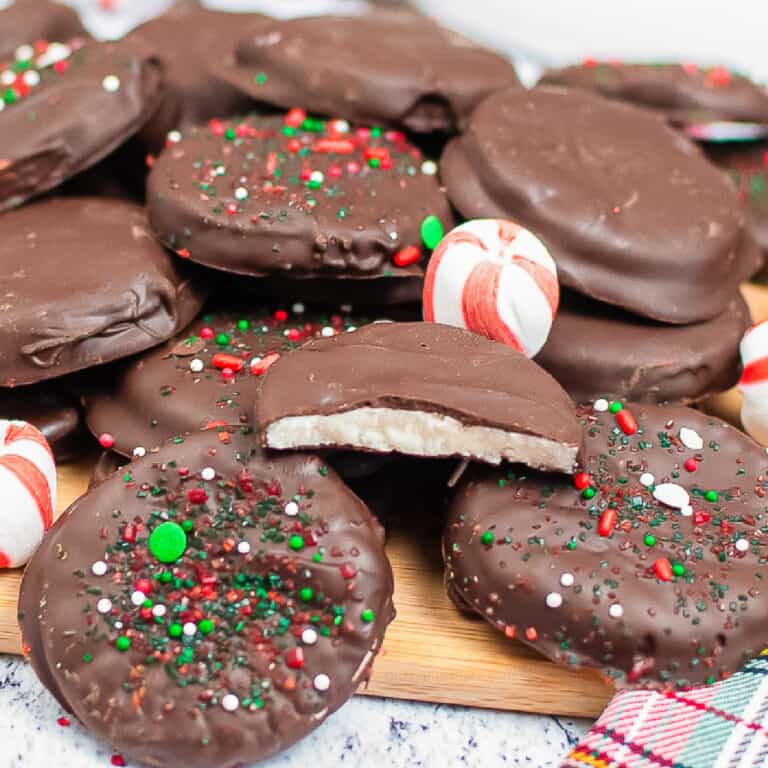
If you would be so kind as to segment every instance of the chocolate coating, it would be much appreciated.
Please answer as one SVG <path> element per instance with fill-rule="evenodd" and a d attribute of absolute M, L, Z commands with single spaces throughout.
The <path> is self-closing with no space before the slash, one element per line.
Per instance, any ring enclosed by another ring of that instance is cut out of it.
<path fill-rule="evenodd" d="M 257 276 L 275 273 L 285 276 L 383 277 L 391 274 L 421 276 L 419 261 L 400 268 L 392 264 L 395 253 L 409 246 L 421 247 L 421 222 L 429 215 L 437 215 L 447 232 L 453 222 L 448 203 L 434 175 L 421 172 L 421 154 L 398 132 L 336 131 L 338 123 L 303 119 L 298 110 L 284 117 L 250 117 L 218 122 L 186 132 L 180 141 L 168 147 L 157 159 L 148 178 L 147 194 L 150 221 L 159 238 L 180 254 L 220 270 Z"/>
<path fill-rule="evenodd" d="M 684 326 L 662 325 L 570 294 L 563 297 L 548 340 L 535 360 L 558 380 L 575 401 L 581 403 L 605 396 L 612 396 L 637 402 L 693 402 L 736 385 L 740 371 L 739 343 L 751 320 L 748 307 L 739 294 L 735 296 L 723 314 L 709 321 Z"/>
<path fill-rule="evenodd" d="M 523 641 L 561 665 L 599 667 L 620 686 L 641 685 L 683 688 L 716 680 L 736 671 L 768 643 L 768 609 L 762 591 L 765 566 L 767 460 L 765 450 L 735 428 L 684 406 L 629 405 L 639 431 L 627 436 L 614 413 L 584 409 L 585 467 L 593 496 L 588 499 L 569 477 L 474 468 L 458 490 L 445 525 L 444 549 L 448 579 L 467 604 L 496 628 Z M 659 493 L 663 484 L 673 484 L 690 495 L 690 509 L 674 508 L 657 500 L 640 478 L 647 472 Z M 700 449 L 683 428 L 694 430 L 704 443 Z"/>
<path fill-rule="evenodd" d="M 136 132 L 158 106 L 161 90 L 161 68 L 157 61 L 126 44 L 86 42 L 81 48 L 72 48 L 71 55 L 58 64 L 35 68 L 40 82 L 0 110 L 0 131 L 5 138 L 0 153 L 0 210 L 14 207 L 30 197 L 55 187 L 73 175 L 95 164 Z"/>
<path fill-rule="evenodd" d="M 198 768 L 250 764 L 284 749 L 314 729 L 349 698 L 366 675 L 392 615 L 392 572 L 383 550 L 383 531 L 362 502 L 316 457 L 298 454 L 276 458 L 262 455 L 251 438 L 231 432 L 204 433 L 130 465 L 127 478 L 114 474 L 72 505 L 54 527 L 26 570 L 20 597 L 20 624 L 33 666 L 51 691 L 84 725 L 131 759 L 153 765 Z M 151 538 L 166 517 L 178 536 L 184 523 L 183 552 L 174 562 L 161 562 Z M 95 562 L 107 563 L 107 574 L 99 576 L 92 569 Z M 205 469 L 215 470 L 214 480 L 201 479 Z M 137 607 L 134 592 L 145 594 L 145 602 Z M 291 502 L 298 506 L 297 514 L 284 510 Z M 108 598 L 112 607 L 103 613 L 102 600 Z"/>
<path fill-rule="evenodd" d="M 535 232 L 545 243 L 556 261 L 561 284 L 596 299 L 662 322 L 682 324 L 706 320 L 724 313 L 740 282 L 757 272 L 764 258 L 746 229 L 744 213 L 732 188 L 694 145 L 651 113 L 580 90 L 537 88 L 529 92 L 511 89 L 490 96 L 474 113 L 467 133 L 449 144 L 441 162 L 442 175 L 452 202 L 465 217 L 510 218 Z"/>
<path fill-rule="evenodd" d="M 144 46 L 163 66 L 165 89 L 162 104 L 141 131 L 139 137 L 150 151 L 159 152 L 165 145 L 167 133 L 173 129 L 186 129 L 214 117 L 223 117 L 246 112 L 253 101 L 239 90 L 215 77 L 209 69 L 212 56 L 218 60 L 234 49 L 245 29 L 266 18 L 258 14 L 220 12 L 207 9 L 193 0 L 179 0 L 167 12 L 142 24 L 127 36 L 130 41 Z"/>
<path fill-rule="evenodd" d="M 349 334 L 312 340 L 291 354 L 281 357 L 267 372 L 256 407 L 256 422 L 264 429 L 277 420 L 290 416 L 329 415 L 370 407 L 436 413 L 454 418 L 466 425 L 477 425 L 541 437 L 572 447 L 580 446 L 580 429 L 571 400 L 552 377 L 518 351 L 456 327 L 432 323 L 389 323 L 373 323 Z"/>
<path fill-rule="evenodd" d="M 256 100 L 287 108 L 301 105 L 314 112 L 362 122 L 398 125 L 417 133 L 456 132 L 478 103 L 490 92 L 519 83 L 510 61 L 425 17 L 406 11 L 379 10 L 358 16 L 304 18 L 256 24 L 237 46 L 233 65 L 224 71 L 225 79 Z"/>
<path fill-rule="evenodd" d="M 368 320 L 336 312 L 304 311 L 303 306 L 300 313 L 282 310 L 271 312 L 263 308 L 250 311 L 212 311 L 204 313 L 168 342 L 126 362 L 117 372 L 109 373 L 113 384 L 97 388 L 95 392 L 84 397 L 88 425 L 95 436 L 109 432 L 115 439 L 113 450 L 130 457 L 137 446 L 150 451 L 172 437 L 207 428 L 212 424 L 249 423 L 261 388 L 264 369 L 257 367 L 258 374 L 252 373 L 251 360 L 286 353 L 311 338 L 329 333 L 341 333 Z M 231 357 L 241 370 L 225 365 L 224 355 Z M 233 372 L 231 378 L 221 373 L 226 366 Z"/>
<path fill-rule="evenodd" d="M 74 38 L 86 38 L 88 35 L 81 23 L 77 13 L 67 5 L 46 0 L 16 0 L 11 5 L 0 11 L 0 60 L 12 59 L 17 48 L 22 45 L 31 44 L 39 40 L 55 40 L 62 41 Z"/>
<path fill-rule="evenodd" d="M 768 93 L 744 76 L 733 73 L 722 67 L 701 68 L 694 65 L 668 64 L 633 64 L 598 62 L 590 62 L 586 65 L 578 65 L 547 71 L 541 79 L 540 84 L 572 87 L 595 92 L 607 98 L 629 102 L 661 112 L 674 124 L 681 125 L 719 121 L 768 122 Z"/>
<path fill-rule="evenodd" d="M 2 386 L 33 383 L 122 358 L 161 343 L 190 321 L 201 306 L 206 291 L 194 281 L 189 267 L 175 260 L 151 237 L 142 208 L 127 202 L 92 198 L 55 198 L 0 215 L 0 377 Z"/>
<path fill-rule="evenodd" d="M 19 420 L 26 421 L 34 425 L 44 436 L 50 445 L 57 461 L 66 461 L 81 453 L 88 443 L 82 414 L 75 397 L 57 387 L 44 385 L 11 389 L 0 389 L 0 419 Z"/>

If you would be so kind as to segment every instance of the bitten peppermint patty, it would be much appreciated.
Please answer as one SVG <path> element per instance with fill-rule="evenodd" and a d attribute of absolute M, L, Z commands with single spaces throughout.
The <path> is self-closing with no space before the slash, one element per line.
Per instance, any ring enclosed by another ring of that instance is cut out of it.
<path fill-rule="evenodd" d="M 466 476 L 452 503 L 443 536 L 448 584 L 452 595 L 510 638 L 517 638 L 562 665 L 598 667 L 619 686 L 646 685 L 676 689 L 712 682 L 733 673 L 768 644 L 768 610 L 763 593 L 768 537 L 766 502 L 768 458 L 764 449 L 733 427 L 689 408 L 629 404 L 601 399 L 580 412 L 586 445 L 583 471 L 571 478 L 509 469 L 479 469 Z"/>
<path fill-rule="evenodd" d="M 366 676 L 392 615 L 392 572 L 383 550 L 383 530 L 365 506 L 319 458 L 299 454 L 276 458 L 263 456 L 252 438 L 233 429 L 212 431 L 173 443 L 108 478 L 76 502 L 59 520 L 26 572 L 21 594 L 20 617 L 25 647 L 40 678 L 61 703 L 86 726 L 131 759 L 156 766 L 212 767 L 250 764 L 281 751 L 317 727 L 350 697 Z"/>

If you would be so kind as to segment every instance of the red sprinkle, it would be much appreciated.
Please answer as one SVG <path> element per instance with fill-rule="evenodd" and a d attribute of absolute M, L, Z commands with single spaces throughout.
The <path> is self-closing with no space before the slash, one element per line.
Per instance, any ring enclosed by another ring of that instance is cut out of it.
<path fill-rule="evenodd" d="M 340 566 L 340 571 L 342 578 L 346 579 L 350 579 L 354 578 L 357 573 L 356 567 L 351 563 L 345 563 Z"/>
<path fill-rule="evenodd" d="M 638 428 L 636 420 L 628 409 L 624 408 L 616 414 L 617 423 L 626 435 L 631 435 L 636 433 Z"/>
<path fill-rule="evenodd" d="M 62 727 L 69 727 L 70 725 L 70 721 L 68 718 L 64 717 L 59 717 L 57 720 L 57 724 Z"/>
<path fill-rule="evenodd" d="M 653 568 L 658 578 L 663 581 L 670 581 L 672 578 L 672 568 L 670 562 L 667 558 L 663 557 L 656 560 L 653 565 Z"/>
<path fill-rule="evenodd" d="M 301 669 L 304 665 L 304 656 L 303 649 L 299 647 L 293 648 L 287 651 L 285 655 L 285 662 L 288 667 L 294 669 Z"/>
<path fill-rule="evenodd" d="M 244 362 L 241 358 L 230 354 L 222 353 L 218 353 L 213 356 L 212 361 L 213 366 L 219 369 L 224 369 L 228 368 L 235 372 L 239 372 L 243 368 Z"/>
<path fill-rule="evenodd" d="M 606 537 L 611 534 L 615 527 L 617 519 L 617 513 L 615 509 L 609 508 L 604 511 L 599 518 L 598 527 L 598 532 L 600 536 Z"/>
<path fill-rule="evenodd" d="M 711 521 L 712 517 L 711 513 L 703 510 L 699 510 L 694 512 L 694 524 L 698 526 L 705 524 Z"/>
<path fill-rule="evenodd" d="M 347 139 L 321 139 L 314 143 L 312 148 L 314 152 L 319 153 L 352 154 L 355 149 L 355 144 L 351 141 Z"/>
<path fill-rule="evenodd" d="M 143 578 L 138 580 L 135 584 L 135 590 L 141 592 L 146 595 L 149 595 L 152 591 L 152 582 L 148 579 Z"/>
<path fill-rule="evenodd" d="M 191 504 L 201 504 L 206 502 L 208 498 L 206 491 L 202 488 L 191 488 L 188 492 L 188 498 Z"/>
<path fill-rule="evenodd" d="M 530 641 L 534 641 L 537 639 L 538 635 L 537 631 L 535 627 L 528 627 L 525 631 L 525 637 Z"/>
<path fill-rule="evenodd" d="M 254 375 L 261 375 L 265 373 L 269 367 L 279 359 L 280 355 L 277 353 L 270 353 L 257 362 L 251 363 L 251 373 Z"/>
<path fill-rule="evenodd" d="M 421 254 L 420 249 L 416 246 L 412 245 L 404 248 L 395 254 L 393 258 L 394 264 L 399 267 L 405 267 L 419 262 L 421 258 Z"/>
<path fill-rule="evenodd" d="M 298 341 L 301 337 L 301 331 L 295 328 L 287 330 L 286 337 L 291 341 Z"/>
<path fill-rule="evenodd" d="M 111 764 L 119 768 L 123 768 L 126 764 L 125 759 L 119 754 L 114 754 L 111 758 Z"/>
<path fill-rule="evenodd" d="M 285 310 L 276 310 L 273 315 L 275 320 L 279 322 L 285 322 L 288 318 L 288 312 Z"/>
<path fill-rule="evenodd" d="M 287 114 L 284 120 L 285 124 L 294 127 L 299 127 L 303 123 L 306 118 L 306 113 L 304 110 L 297 108 L 292 108 Z"/>
<path fill-rule="evenodd" d="M 574 485 L 578 490 L 583 490 L 591 485 L 591 476 L 586 472 L 580 472 L 575 475 L 573 479 Z"/>
<path fill-rule="evenodd" d="M 115 440 L 114 436 L 109 433 L 103 433 L 99 436 L 98 441 L 102 448 L 106 449 L 110 449 L 114 446 Z"/>
<path fill-rule="evenodd" d="M 214 339 L 215 334 L 212 328 L 208 327 L 203 327 L 200 332 L 201 338 L 206 339 Z"/>
<path fill-rule="evenodd" d="M 684 468 L 689 472 L 695 472 L 698 466 L 696 460 L 692 458 L 688 458 L 684 463 Z"/>

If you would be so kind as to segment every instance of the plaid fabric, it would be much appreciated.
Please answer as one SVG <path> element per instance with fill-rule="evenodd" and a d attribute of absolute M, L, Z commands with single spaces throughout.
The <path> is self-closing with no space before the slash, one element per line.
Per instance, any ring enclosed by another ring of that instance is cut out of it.
<path fill-rule="evenodd" d="M 721 768 L 768 768 L 768 655 L 764 652 L 740 672 L 717 684 L 684 692 L 624 691 L 617 694 L 592 728 L 562 764 L 562 768 Z"/>

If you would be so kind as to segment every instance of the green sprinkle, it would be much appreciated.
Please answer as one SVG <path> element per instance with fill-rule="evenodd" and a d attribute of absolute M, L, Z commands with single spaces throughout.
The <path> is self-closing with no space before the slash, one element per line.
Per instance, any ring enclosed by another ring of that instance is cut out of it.
<path fill-rule="evenodd" d="M 429 215 L 421 221 L 421 235 L 423 243 L 428 249 L 433 250 L 444 237 L 444 228 L 439 218 L 434 215 Z"/>
<path fill-rule="evenodd" d="M 295 534 L 290 537 L 288 544 L 292 550 L 298 551 L 304 548 L 304 539 L 299 535 Z"/>
<path fill-rule="evenodd" d="M 115 646 L 119 652 L 125 652 L 129 650 L 131 646 L 131 640 L 126 636 L 119 636 L 115 642 Z"/>
<path fill-rule="evenodd" d="M 686 571 L 684 566 L 680 563 L 673 563 L 672 567 L 672 571 L 674 575 L 680 577 L 685 575 Z"/>
<path fill-rule="evenodd" d="M 255 80 L 256 84 L 261 85 L 265 84 L 267 82 L 268 78 L 267 74 L 263 72 L 256 73 Z"/>
<path fill-rule="evenodd" d="M 610 413 L 616 414 L 622 410 L 623 410 L 623 406 L 621 402 L 617 401 L 612 401 L 609 406 Z"/>
<path fill-rule="evenodd" d="M 373 157 L 369 159 L 368 163 L 369 167 L 376 169 L 380 168 L 381 164 L 381 162 L 379 158 Z"/>
<path fill-rule="evenodd" d="M 89 664 L 93 661 L 93 655 L 89 653 L 87 653 L 83 655 L 82 659 L 84 663 Z"/>
<path fill-rule="evenodd" d="M 235 139 L 236 137 L 236 132 L 233 128 L 229 128 L 225 131 L 224 136 L 226 140 L 231 141 Z"/>
<path fill-rule="evenodd" d="M 375 612 L 371 609 L 364 609 L 361 613 L 361 620 L 365 623 L 370 623 L 374 621 L 375 617 Z"/>
<path fill-rule="evenodd" d="M 314 590 L 309 587 L 305 587 L 300 590 L 299 595 L 300 599 L 305 602 L 311 601 L 314 596 Z"/>
<path fill-rule="evenodd" d="M 708 490 L 704 495 L 705 500 L 709 502 L 718 502 L 718 495 L 717 491 L 713 490 Z"/>
<path fill-rule="evenodd" d="M 216 336 L 216 342 L 218 345 L 225 346 L 229 344 L 230 340 L 229 335 L 221 333 Z"/>
<path fill-rule="evenodd" d="M 188 533 L 194 530 L 194 524 L 192 520 L 184 520 L 182 523 L 182 529 L 187 533 Z"/>
<path fill-rule="evenodd" d="M 651 547 L 653 547 L 656 543 L 656 537 L 651 534 L 646 534 L 644 538 L 644 542 L 646 546 Z"/>
<path fill-rule="evenodd" d="M 214 623 L 209 619 L 204 619 L 199 622 L 198 627 L 199 632 L 203 635 L 207 635 L 211 633 L 214 629 Z"/>
<path fill-rule="evenodd" d="M 177 638 L 181 636 L 183 631 L 182 625 L 178 623 L 173 623 L 168 628 L 168 635 L 173 638 Z"/>
<path fill-rule="evenodd" d="M 493 532 L 489 530 L 484 532 L 481 536 L 481 543 L 487 546 L 493 544 L 495 538 Z"/>
<path fill-rule="evenodd" d="M 149 549 L 153 556 L 162 563 L 175 563 L 184 553 L 187 547 L 187 537 L 183 528 L 175 522 L 168 521 L 163 523 L 152 531 L 149 540 Z"/>
<path fill-rule="evenodd" d="M 248 330 L 250 326 L 248 319 L 240 319 L 237 323 L 238 331 L 244 332 Z"/>
<path fill-rule="evenodd" d="M 596 491 L 594 487 L 588 487 L 583 489 L 582 493 L 582 497 L 588 500 L 594 498 Z"/>

